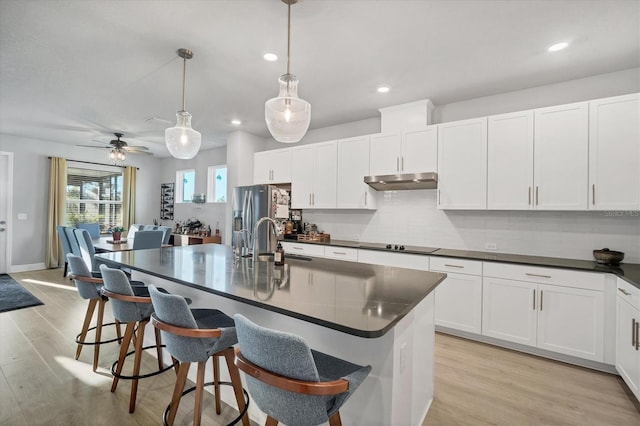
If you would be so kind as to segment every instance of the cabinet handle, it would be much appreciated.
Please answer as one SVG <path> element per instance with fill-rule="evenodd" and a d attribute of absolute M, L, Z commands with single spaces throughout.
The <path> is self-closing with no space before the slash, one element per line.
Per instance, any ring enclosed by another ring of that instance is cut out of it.
<path fill-rule="evenodd" d="M 536 191 L 535 195 L 536 201 L 536 207 L 539 203 L 539 188 L 540 187 L 536 186 Z"/>
<path fill-rule="evenodd" d="M 292 248 L 295 250 L 305 250 L 301 247 L 298 247 L 294 246 Z"/>
<path fill-rule="evenodd" d="M 312 193 L 312 205 L 315 205 L 315 193 Z"/>
<path fill-rule="evenodd" d="M 404 158 L 402 155 L 401 160 L 401 170 L 404 171 Z"/>
<path fill-rule="evenodd" d="M 636 322 L 634 318 L 632 318 L 632 325 L 631 329 L 632 333 L 632 342 L 631 346 L 634 347 L 636 346 Z"/>
<path fill-rule="evenodd" d="M 618 288 L 618 291 L 622 292 L 623 294 L 627 296 L 631 296 L 631 293 L 630 293 L 625 290 L 621 288 Z"/>
<path fill-rule="evenodd" d="M 595 205 L 595 184 L 592 184 L 592 204 Z"/>
<path fill-rule="evenodd" d="M 309 193 L 309 205 L 311 205 L 311 193 Z"/>
<path fill-rule="evenodd" d="M 543 311 L 543 290 L 541 290 L 540 293 L 541 293 L 540 300 L 540 311 Z"/>
<path fill-rule="evenodd" d="M 368 193 L 366 192 L 365 193 L 364 204 L 366 207 L 367 203 L 367 197 Z"/>
<path fill-rule="evenodd" d="M 395 158 L 397 159 L 397 162 L 396 167 L 397 171 L 400 171 L 399 162 L 399 157 Z"/>
<path fill-rule="evenodd" d="M 536 306 L 536 291 L 537 290 L 533 289 L 533 303 L 532 307 L 535 312 Z"/>
<path fill-rule="evenodd" d="M 528 187 L 528 205 L 531 205 L 531 187 Z"/>
<path fill-rule="evenodd" d="M 636 328 L 635 338 L 636 342 L 635 343 L 635 347 L 636 351 L 640 350 L 640 322 L 638 321 L 636 321 L 636 325 L 635 330 Z"/>
<path fill-rule="evenodd" d="M 444 266 L 450 267 L 459 268 L 463 269 L 464 267 L 464 266 L 449 264 L 445 264 Z"/>
<path fill-rule="evenodd" d="M 333 254 L 338 255 L 345 255 L 348 253 L 344 252 L 339 252 L 333 251 Z"/>
<path fill-rule="evenodd" d="M 438 205 L 440 205 L 440 189 L 438 189 L 437 195 L 438 201 Z"/>
<path fill-rule="evenodd" d="M 551 278 L 553 278 L 552 277 L 548 275 L 544 275 L 529 273 L 525 273 L 525 275 L 534 277 Z"/>

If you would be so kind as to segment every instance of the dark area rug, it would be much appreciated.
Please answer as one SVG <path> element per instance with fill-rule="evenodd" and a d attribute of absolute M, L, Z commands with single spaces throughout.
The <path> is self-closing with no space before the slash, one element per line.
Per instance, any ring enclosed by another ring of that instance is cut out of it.
<path fill-rule="evenodd" d="M 5 312 L 28 307 L 43 305 L 43 302 L 41 301 L 7 274 L 0 274 L 0 312 Z"/>

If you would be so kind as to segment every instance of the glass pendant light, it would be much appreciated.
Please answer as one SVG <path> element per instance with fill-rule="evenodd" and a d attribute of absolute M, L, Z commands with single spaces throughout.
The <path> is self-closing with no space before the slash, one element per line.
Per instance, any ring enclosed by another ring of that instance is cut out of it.
<path fill-rule="evenodd" d="M 271 134 L 276 141 L 286 143 L 292 143 L 299 142 L 306 133 L 310 123 L 311 111 L 311 107 L 310 103 L 303 99 L 299 98 L 297 93 L 298 81 L 297 77 L 290 73 L 290 53 L 291 15 L 290 13 L 291 5 L 297 3 L 298 0 L 282 0 L 282 2 L 288 5 L 287 59 L 287 70 L 286 74 L 281 75 L 279 79 L 279 93 L 277 97 L 270 99 L 265 103 L 265 118 L 267 126 Z"/>
<path fill-rule="evenodd" d="M 191 128 L 191 120 L 192 116 L 186 111 L 185 104 L 186 66 L 186 60 L 193 58 L 193 52 L 187 49 L 182 48 L 178 50 L 178 55 L 183 58 L 183 86 L 182 109 L 176 113 L 177 119 L 176 126 L 165 129 L 165 139 L 167 148 L 172 156 L 179 159 L 192 159 L 198 152 L 201 145 L 201 133 Z"/>

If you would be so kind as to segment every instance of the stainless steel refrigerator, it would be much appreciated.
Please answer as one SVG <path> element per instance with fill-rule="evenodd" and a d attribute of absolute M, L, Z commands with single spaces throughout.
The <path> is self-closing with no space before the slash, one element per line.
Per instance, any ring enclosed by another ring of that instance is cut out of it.
<path fill-rule="evenodd" d="M 253 185 L 234 188 L 233 201 L 233 247 L 252 247 L 254 228 L 259 219 L 266 216 L 279 221 L 287 219 L 289 214 L 290 196 L 289 191 L 274 185 Z M 263 223 L 259 230 L 259 244 L 257 248 L 259 253 L 274 252 L 277 244 L 268 223 Z"/>

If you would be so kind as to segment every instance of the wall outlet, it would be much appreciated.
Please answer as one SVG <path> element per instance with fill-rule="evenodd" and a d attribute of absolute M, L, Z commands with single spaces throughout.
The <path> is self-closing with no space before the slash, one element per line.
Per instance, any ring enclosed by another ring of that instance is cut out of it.
<path fill-rule="evenodd" d="M 485 243 L 485 249 L 490 250 L 497 250 L 497 243 Z"/>
<path fill-rule="evenodd" d="M 17 219 L 22 221 L 26 221 L 27 219 L 27 214 L 25 213 L 20 213 L 17 215 Z"/>

